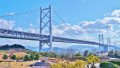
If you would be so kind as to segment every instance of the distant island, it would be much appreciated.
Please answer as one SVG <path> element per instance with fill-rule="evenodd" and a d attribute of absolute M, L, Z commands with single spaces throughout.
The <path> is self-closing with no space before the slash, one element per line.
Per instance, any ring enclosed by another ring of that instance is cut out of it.
<path fill-rule="evenodd" d="M 2 45 L 0 46 L 0 50 L 4 50 L 17 49 L 25 49 L 25 47 L 21 45 L 17 44 L 12 44 L 14 45 Z"/>

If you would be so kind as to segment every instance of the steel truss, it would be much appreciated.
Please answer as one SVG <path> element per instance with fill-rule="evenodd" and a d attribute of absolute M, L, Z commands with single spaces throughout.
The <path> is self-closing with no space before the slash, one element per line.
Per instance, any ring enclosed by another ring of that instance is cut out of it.
<path fill-rule="evenodd" d="M 49 31 L 48 35 L 49 33 L 48 42 L 46 42 L 40 41 L 39 44 L 39 52 L 41 52 L 42 48 L 44 45 L 45 44 L 47 44 L 48 45 L 50 50 L 48 51 L 52 52 L 52 11 L 51 13 L 52 9 L 50 5 L 49 8 L 40 8 L 40 35 L 43 35 L 43 31 L 45 28 L 46 26 L 49 30 Z M 47 18 L 47 22 L 45 21 L 46 19 L 44 18 Z M 48 13 L 45 12 L 46 10 L 47 12 Z M 44 19 L 45 19 L 45 20 L 44 21 Z"/>

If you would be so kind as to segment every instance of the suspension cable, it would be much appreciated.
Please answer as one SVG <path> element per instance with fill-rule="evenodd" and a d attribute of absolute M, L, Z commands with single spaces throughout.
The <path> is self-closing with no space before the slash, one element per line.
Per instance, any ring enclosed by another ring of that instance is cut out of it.
<path fill-rule="evenodd" d="M 17 13 L 13 14 L 15 13 L 11 14 L 5 15 L 0 16 L 1 17 L 5 17 L 17 15 L 28 13 L 38 11 L 41 9 L 36 9 L 34 10 L 28 11 L 20 13 Z"/>
<path fill-rule="evenodd" d="M 71 34 L 69 33 L 68 32 L 63 29 L 65 28 L 63 28 L 60 26 L 59 25 L 54 19 L 52 19 L 55 24 L 59 26 L 58 27 L 64 30 L 64 33 L 65 32 L 69 35 Z M 48 18 L 50 17 L 46 15 Z M 44 11 L 43 14 L 45 14 Z M 73 35 L 72 34 L 72 36 L 73 36 Z"/>
<path fill-rule="evenodd" d="M 65 29 L 60 26 L 59 25 L 56 21 L 52 19 L 53 21 L 57 26 L 63 30 L 65 31 L 63 32 L 65 32 L 69 35 L 71 34 L 69 33 L 68 32 L 64 30 Z M 72 34 L 71 36 L 73 36 Z"/>
<path fill-rule="evenodd" d="M 76 35 L 80 36 L 69 26 L 69 25 L 65 23 L 65 22 L 60 16 L 54 9 L 52 9 L 54 12 L 63 23 L 68 27 L 69 27 L 70 30 L 71 28 L 71 32 L 72 30 L 75 34 Z"/>

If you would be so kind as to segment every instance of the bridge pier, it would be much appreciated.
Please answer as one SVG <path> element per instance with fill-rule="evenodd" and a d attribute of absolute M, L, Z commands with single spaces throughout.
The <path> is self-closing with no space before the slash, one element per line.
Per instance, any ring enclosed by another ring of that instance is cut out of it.
<path fill-rule="evenodd" d="M 109 52 L 109 48 L 107 44 L 105 47 L 104 45 L 104 52 L 107 53 Z"/>

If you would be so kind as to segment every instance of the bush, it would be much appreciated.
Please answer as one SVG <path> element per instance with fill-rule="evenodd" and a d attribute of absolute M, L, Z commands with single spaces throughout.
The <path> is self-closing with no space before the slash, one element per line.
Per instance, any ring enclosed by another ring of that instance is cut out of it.
<path fill-rule="evenodd" d="M 35 65 L 31 64 L 30 67 L 33 67 Z"/>
<path fill-rule="evenodd" d="M 116 64 L 120 66 L 120 61 L 109 61 L 112 63 Z"/>
<path fill-rule="evenodd" d="M 97 67 L 92 65 L 91 68 L 95 68 Z"/>
<path fill-rule="evenodd" d="M 0 62 L 4 62 L 2 61 L 0 61 Z"/>
<path fill-rule="evenodd" d="M 118 68 L 118 65 L 116 64 L 114 64 L 110 62 L 104 61 L 105 62 L 101 62 L 100 65 L 101 68 Z"/>
<path fill-rule="evenodd" d="M 59 62 L 50 66 L 50 68 L 85 68 L 85 67 L 87 63 L 82 60 L 76 60 L 75 64 L 71 63 L 59 63 Z"/>
<path fill-rule="evenodd" d="M 23 57 L 17 57 L 17 59 L 22 60 L 23 60 Z"/>
<path fill-rule="evenodd" d="M 42 62 L 45 62 L 45 60 L 42 60 Z"/>
<path fill-rule="evenodd" d="M 25 55 L 24 60 L 25 61 L 30 61 L 31 60 L 29 55 Z"/>

